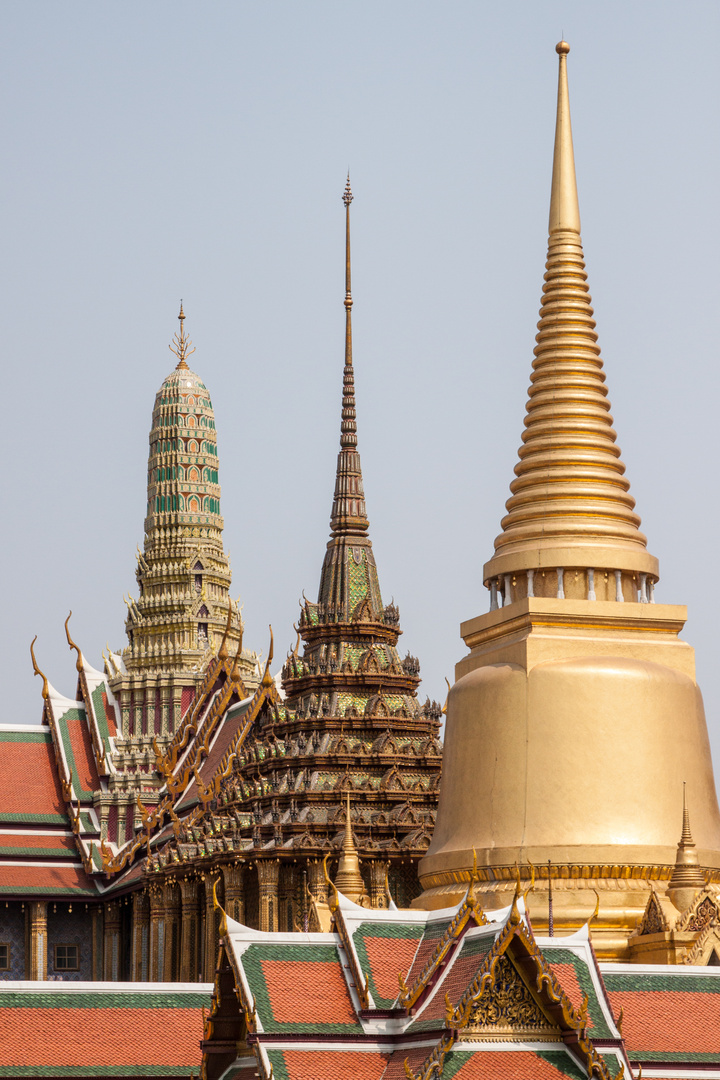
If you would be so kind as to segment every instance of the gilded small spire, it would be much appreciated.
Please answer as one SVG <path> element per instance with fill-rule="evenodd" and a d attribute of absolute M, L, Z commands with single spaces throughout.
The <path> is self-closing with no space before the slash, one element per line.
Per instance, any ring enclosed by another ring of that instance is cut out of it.
<path fill-rule="evenodd" d="M 180 332 L 175 334 L 169 348 L 179 359 L 176 369 L 183 369 L 188 368 L 186 359 L 196 351 L 190 339 L 185 337 L 184 328 L 184 322 L 185 318 L 182 301 L 181 299 L 180 311 L 178 318 L 180 325 Z"/>
<path fill-rule="evenodd" d="M 699 866 L 698 853 L 691 833 L 689 812 L 687 804 L 685 783 L 683 783 L 683 818 L 681 838 L 677 848 L 676 863 L 668 887 L 669 896 L 680 910 L 689 905 L 692 892 L 704 887 L 705 883 L 705 875 Z M 678 891 L 687 890 L 684 894 Z"/>
<path fill-rule="evenodd" d="M 360 869 L 360 864 L 357 850 L 354 843 L 352 832 L 350 806 L 350 796 L 349 791 L 346 796 L 346 814 L 343 847 L 334 884 L 338 891 L 352 901 L 357 902 L 365 895 L 365 888 Z"/>

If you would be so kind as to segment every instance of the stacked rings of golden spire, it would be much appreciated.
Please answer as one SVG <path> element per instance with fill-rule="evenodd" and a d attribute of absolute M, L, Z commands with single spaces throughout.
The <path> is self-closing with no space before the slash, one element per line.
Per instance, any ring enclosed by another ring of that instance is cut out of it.
<path fill-rule="evenodd" d="M 639 530 L 640 520 L 635 511 L 614 431 L 579 236 L 568 230 L 550 237 L 543 296 L 523 438 L 507 508 L 496 550 L 518 542 L 552 537 L 601 537 L 645 547 L 646 539 Z"/>

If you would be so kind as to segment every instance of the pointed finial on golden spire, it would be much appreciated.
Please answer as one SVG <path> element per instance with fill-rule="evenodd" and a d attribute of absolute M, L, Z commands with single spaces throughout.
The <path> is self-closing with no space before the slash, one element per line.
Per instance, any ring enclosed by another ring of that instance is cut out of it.
<path fill-rule="evenodd" d="M 178 318 L 180 325 L 180 332 L 175 334 L 173 338 L 173 343 L 169 346 L 170 350 L 180 359 L 175 369 L 181 369 L 188 368 L 186 361 L 187 357 L 191 355 L 196 351 L 192 344 L 191 340 L 185 337 L 184 328 L 184 322 L 185 318 L 182 300 L 181 300 Z"/>
<path fill-rule="evenodd" d="M 556 125 L 554 151 L 549 224 L 549 234 L 562 229 L 580 233 L 580 218 L 575 169 L 569 100 L 567 73 L 567 55 L 571 49 L 566 41 L 560 41 L 555 48 L 559 58 L 559 72 Z"/>

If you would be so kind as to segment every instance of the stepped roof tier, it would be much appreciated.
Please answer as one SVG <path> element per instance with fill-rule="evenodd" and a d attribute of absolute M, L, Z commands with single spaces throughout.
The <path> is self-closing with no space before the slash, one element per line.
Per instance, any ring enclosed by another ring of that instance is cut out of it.
<path fill-rule="evenodd" d="M 617 445 L 591 304 L 582 248 L 567 79 L 568 43 L 558 43 L 559 72 L 547 259 L 522 446 L 494 553 L 482 572 L 490 597 L 489 611 L 462 624 L 460 632 L 470 652 L 459 663 L 448 701 L 442 790 L 433 840 L 420 869 L 425 892 L 419 904 L 443 907 L 458 898 L 477 851 L 486 909 L 505 905 L 516 865 L 527 879 L 533 866 L 549 867 L 556 882 L 555 925 L 569 931 L 584 918 L 596 892 L 601 896 L 600 915 L 593 925 L 593 941 L 602 959 L 628 960 L 635 945 L 633 935 L 654 888 L 669 896 L 687 879 L 690 890 L 679 903 L 683 908 L 702 882 L 720 882 L 720 820 L 701 696 L 696 681 L 693 649 L 679 637 L 687 615 L 684 607 L 656 603 L 657 561 L 648 552 Z M 676 866 L 675 844 L 684 782 L 692 805 L 696 847 L 682 874 Z M 550 910 L 548 881 L 529 900 L 534 924 L 547 925 Z"/>

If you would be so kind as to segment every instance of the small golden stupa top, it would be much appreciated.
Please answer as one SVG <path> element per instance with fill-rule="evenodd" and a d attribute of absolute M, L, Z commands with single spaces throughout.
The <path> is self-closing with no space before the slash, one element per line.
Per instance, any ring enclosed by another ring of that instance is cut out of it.
<path fill-rule="evenodd" d="M 506 603 L 526 595 L 567 597 L 562 579 L 566 571 L 573 568 L 572 583 L 587 599 L 649 599 L 658 576 L 658 562 L 647 550 L 614 431 L 583 256 L 567 78 L 568 42 L 558 43 L 559 70 L 546 269 L 523 437 L 501 533 L 495 540 L 495 555 L 484 567 L 483 581 L 491 590 L 501 588 Z M 521 592 L 514 592 L 513 577 L 531 575 Z M 536 570 L 544 572 L 532 582 Z"/>
<path fill-rule="evenodd" d="M 350 808 L 350 795 L 348 791 L 346 798 L 346 811 L 345 832 L 342 851 L 334 883 L 338 891 L 354 902 L 358 902 L 365 893 L 365 888 L 360 869 L 358 853 L 354 843 L 352 831 Z"/>
<path fill-rule="evenodd" d="M 696 891 L 704 887 L 706 880 L 704 872 L 700 869 L 699 864 L 697 849 L 691 833 L 689 811 L 687 805 L 685 783 L 683 783 L 683 819 L 681 839 L 678 845 L 675 866 L 668 886 L 668 890 L 672 899 L 672 893 L 681 889 Z"/>
<path fill-rule="evenodd" d="M 182 300 L 181 300 L 178 318 L 180 325 L 180 332 L 175 334 L 169 348 L 179 359 L 176 369 L 188 369 L 186 359 L 196 351 L 190 339 L 185 337 L 184 328 L 184 322 L 185 318 Z"/>

